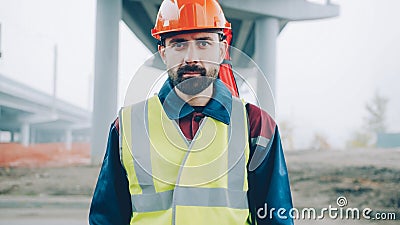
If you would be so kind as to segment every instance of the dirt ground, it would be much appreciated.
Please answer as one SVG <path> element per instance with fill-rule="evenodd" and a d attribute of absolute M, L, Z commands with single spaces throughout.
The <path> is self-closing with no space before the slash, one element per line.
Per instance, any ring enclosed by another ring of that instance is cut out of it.
<path fill-rule="evenodd" d="M 13 143 L 0 143 L 0 225 L 20 225 L 24 224 L 41 225 L 79 225 L 88 224 L 87 216 L 91 197 L 95 181 L 99 172 L 99 166 L 90 166 L 90 152 L 88 143 L 74 143 L 69 151 L 63 143 L 41 144 L 36 144 L 26 147 Z"/>
<path fill-rule="evenodd" d="M 342 208 L 349 207 L 362 209 L 371 208 L 373 217 L 377 213 L 390 213 L 394 212 L 397 220 L 379 220 L 329 219 L 326 213 L 324 219 L 296 219 L 294 224 L 399 224 L 400 220 L 400 149 L 355 149 L 353 150 L 339 150 L 319 151 L 315 150 L 299 151 L 289 151 L 285 153 L 290 177 L 294 207 L 300 211 L 305 208 L 315 208 L 317 213 L 323 208 L 331 206 L 339 208 L 336 201 L 341 195 L 347 199 L 347 205 Z M 49 165 L 45 163 L 35 163 L 31 161 L 27 164 L 15 164 L 19 166 L 4 165 L 4 158 L 0 170 L 0 224 L 43 224 L 87 224 L 87 217 L 90 200 L 99 171 L 100 166 L 92 166 L 88 164 L 88 149 L 85 154 L 81 154 L 81 159 L 72 163 L 68 155 L 79 155 L 73 151 L 61 150 L 52 154 L 59 158 L 63 156 L 68 163 L 64 165 L 60 162 Z M 5 148 L 0 148 L 1 153 Z M 0 153 L 2 159 L 4 154 Z"/>
<path fill-rule="evenodd" d="M 315 150 L 305 151 L 296 151 L 286 152 L 286 156 L 291 184 L 294 206 L 299 209 L 309 208 L 311 207 L 316 208 L 318 214 L 322 208 L 333 207 L 340 208 L 337 203 L 337 199 L 342 196 L 346 198 L 348 204 L 342 209 L 355 208 L 362 210 L 366 208 L 371 208 L 373 212 L 371 217 L 375 217 L 377 213 L 395 213 L 396 220 L 380 220 L 374 219 L 368 220 L 329 220 L 326 215 L 323 220 L 297 220 L 295 224 L 400 224 L 400 149 L 353 149 L 355 150 L 319 151 Z"/>

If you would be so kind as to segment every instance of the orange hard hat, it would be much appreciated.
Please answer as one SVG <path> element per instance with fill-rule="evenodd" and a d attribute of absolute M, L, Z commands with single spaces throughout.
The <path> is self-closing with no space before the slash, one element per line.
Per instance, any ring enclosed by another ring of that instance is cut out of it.
<path fill-rule="evenodd" d="M 225 30 L 226 29 L 231 29 L 231 24 L 227 21 L 219 4 L 216 0 L 164 0 L 159 9 L 155 26 L 151 31 L 153 37 L 159 40 L 161 39 L 161 35 L 166 33 L 183 31 L 205 29 L 212 29 L 217 28 Z"/>

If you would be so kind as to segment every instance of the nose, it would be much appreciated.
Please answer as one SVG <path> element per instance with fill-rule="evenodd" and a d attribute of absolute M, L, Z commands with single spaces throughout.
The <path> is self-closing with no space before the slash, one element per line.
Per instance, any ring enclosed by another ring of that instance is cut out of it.
<path fill-rule="evenodd" d="M 188 44 L 188 47 L 185 55 L 184 60 L 186 64 L 194 64 L 198 63 L 199 59 L 198 58 L 198 53 L 194 42 L 192 41 L 191 40 Z"/>

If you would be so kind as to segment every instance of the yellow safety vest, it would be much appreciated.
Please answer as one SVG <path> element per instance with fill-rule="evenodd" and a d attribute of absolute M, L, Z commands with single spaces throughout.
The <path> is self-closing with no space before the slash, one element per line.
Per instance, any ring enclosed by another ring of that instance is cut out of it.
<path fill-rule="evenodd" d="M 245 108 L 242 101 L 237 98 L 233 98 L 231 116 L 229 126 L 210 117 L 205 117 L 192 141 L 188 141 L 181 131 L 176 121 L 168 118 L 158 97 L 154 96 L 146 101 L 122 108 L 120 112 L 120 157 L 128 178 L 131 197 L 133 213 L 130 224 L 139 225 L 186 225 L 190 224 L 241 225 L 248 224 L 249 213 L 247 195 L 248 188 L 246 167 L 249 155 L 247 120 Z"/>

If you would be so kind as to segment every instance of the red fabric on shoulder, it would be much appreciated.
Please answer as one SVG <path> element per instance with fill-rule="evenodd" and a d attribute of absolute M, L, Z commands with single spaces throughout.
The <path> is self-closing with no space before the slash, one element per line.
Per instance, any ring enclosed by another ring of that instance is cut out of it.
<path fill-rule="evenodd" d="M 254 105 L 250 103 L 249 102 L 246 106 L 248 114 L 249 119 L 250 131 L 250 137 L 253 138 L 260 136 L 270 139 L 273 135 L 274 133 L 276 124 L 273 118 L 266 112 L 257 106 Z"/>
<path fill-rule="evenodd" d="M 119 119 L 118 116 L 114 122 L 114 125 L 116 129 L 118 132 L 119 134 Z"/>

